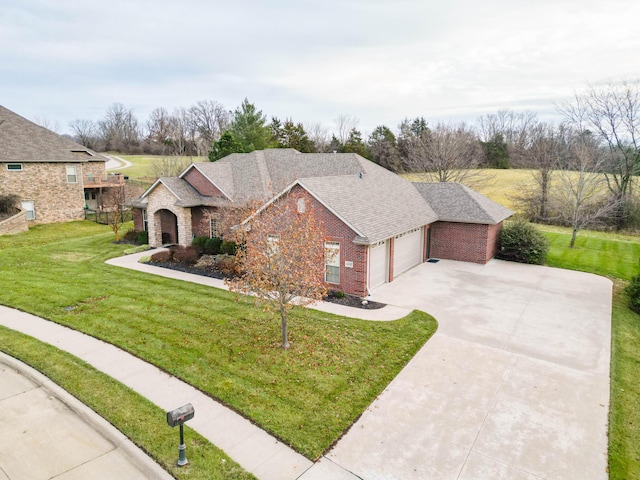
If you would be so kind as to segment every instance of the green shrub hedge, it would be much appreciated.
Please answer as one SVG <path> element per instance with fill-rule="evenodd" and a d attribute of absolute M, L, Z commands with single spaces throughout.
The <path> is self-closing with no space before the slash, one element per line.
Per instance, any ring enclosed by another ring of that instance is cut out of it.
<path fill-rule="evenodd" d="M 527 222 L 519 220 L 504 225 L 500 233 L 498 251 L 495 258 L 522 263 L 533 264 L 544 264 L 549 248 L 549 243 L 542 233 L 536 229 L 533 225 Z"/>

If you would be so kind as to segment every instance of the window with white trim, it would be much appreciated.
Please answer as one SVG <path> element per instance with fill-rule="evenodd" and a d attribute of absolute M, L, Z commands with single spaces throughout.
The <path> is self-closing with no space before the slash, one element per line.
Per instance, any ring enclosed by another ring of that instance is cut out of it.
<path fill-rule="evenodd" d="M 221 237 L 222 232 L 221 227 L 220 221 L 218 219 L 214 218 L 210 218 L 210 238 L 219 237 Z"/>
<path fill-rule="evenodd" d="M 340 243 L 336 242 L 325 242 L 325 282 L 333 284 L 340 284 Z"/>
<path fill-rule="evenodd" d="M 10 163 L 6 165 L 6 169 L 9 171 L 22 171 L 23 169 L 23 165 L 20 163 Z"/>
<path fill-rule="evenodd" d="M 269 234 L 267 237 L 267 254 L 270 258 L 271 257 L 275 255 L 279 252 L 279 248 L 278 244 L 279 240 L 279 235 L 273 234 Z"/>
<path fill-rule="evenodd" d="M 146 209 L 142 209 L 142 217 L 143 227 L 143 231 L 148 231 L 148 222 L 147 211 Z"/>
<path fill-rule="evenodd" d="M 65 169 L 66 169 L 66 173 L 67 183 L 77 183 L 77 173 L 76 166 L 66 166 Z"/>
<path fill-rule="evenodd" d="M 21 204 L 21 208 L 26 211 L 26 216 L 27 220 L 34 220 L 35 218 L 35 205 L 33 201 L 23 201 Z"/>
<path fill-rule="evenodd" d="M 305 213 L 306 211 L 306 203 L 304 198 L 298 198 L 297 203 L 297 212 L 300 213 Z"/>

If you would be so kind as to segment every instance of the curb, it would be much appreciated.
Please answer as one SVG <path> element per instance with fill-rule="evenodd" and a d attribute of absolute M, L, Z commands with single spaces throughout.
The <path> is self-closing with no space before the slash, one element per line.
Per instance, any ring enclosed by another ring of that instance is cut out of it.
<path fill-rule="evenodd" d="M 128 460 L 151 480 L 173 480 L 174 478 L 146 454 L 113 425 L 43 374 L 21 361 L 0 351 L 0 365 L 4 365 L 16 371 L 59 400 L 99 434 L 109 441 L 126 456 Z"/>

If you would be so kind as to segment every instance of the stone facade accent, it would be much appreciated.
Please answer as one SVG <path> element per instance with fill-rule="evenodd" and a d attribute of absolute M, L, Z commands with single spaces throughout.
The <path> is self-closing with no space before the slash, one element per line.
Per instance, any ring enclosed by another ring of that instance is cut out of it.
<path fill-rule="evenodd" d="M 26 218 L 26 212 L 21 210 L 20 212 L 15 215 L 4 220 L 0 221 L 0 235 L 13 234 L 19 233 L 28 230 L 28 222 Z"/>
<path fill-rule="evenodd" d="M 192 217 L 190 208 L 179 207 L 174 205 L 177 200 L 173 193 L 167 188 L 163 184 L 159 184 L 147 197 L 148 201 L 147 208 L 148 229 L 149 237 L 149 245 L 153 247 L 158 247 L 167 243 L 178 243 L 181 245 L 190 245 L 193 237 L 192 230 Z M 170 241 L 163 241 L 163 232 L 165 235 L 165 239 Z M 177 239 L 175 233 L 175 227 L 177 227 Z"/>

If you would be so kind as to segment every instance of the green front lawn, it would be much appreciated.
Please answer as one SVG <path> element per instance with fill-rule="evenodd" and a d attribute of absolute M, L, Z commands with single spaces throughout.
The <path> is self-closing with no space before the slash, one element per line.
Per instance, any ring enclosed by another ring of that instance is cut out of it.
<path fill-rule="evenodd" d="M 296 309 L 291 313 L 289 325 L 291 349 L 283 352 L 279 347 L 279 319 L 224 291 L 106 265 L 103 260 L 120 254 L 128 246 L 111 244 L 113 233 L 106 227 L 86 222 L 36 226 L 24 234 L 0 237 L 0 303 L 27 311 L 108 341 L 143 358 L 215 397 L 243 414 L 311 459 L 315 459 L 331 446 L 386 386 L 436 329 L 436 321 L 426 313 L 414 312 L 405 318 L 394 322 L 374 322 L 345 318 L 306 309 Z"/>
<path fill-rule="evenodd" d="M 626 480 L 640 478 L 640 380 L 640 316 L 629 309 L 626 298 L 622 291 L 627 280 L 640 272 L 640 242 L 634 237 L 617 236 L 599 232 L 581 232 L 578 237 L 576 249 L 569 249 L 570 233 L 568 229 L 540 226 L 551 242 L 551 247 L 548 257 L 548 264 L 557 267 L 590 272 L 608 276 L 614 280 L 614 289 L 612 322 L 611 400 L 609 422 L 609 475 L 611 480 Z"/>

